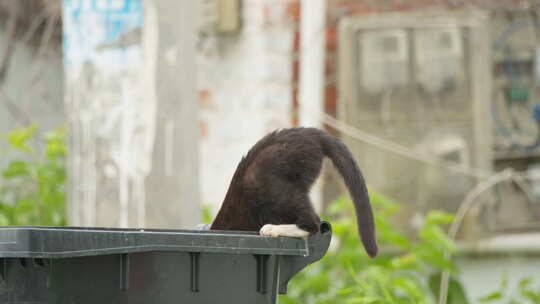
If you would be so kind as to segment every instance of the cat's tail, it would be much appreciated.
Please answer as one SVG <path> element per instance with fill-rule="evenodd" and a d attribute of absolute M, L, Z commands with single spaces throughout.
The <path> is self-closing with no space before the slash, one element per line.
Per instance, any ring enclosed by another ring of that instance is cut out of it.
<path fill-rule="evenodd" d="M 365 182 L 364 178 L 350 151 L 338 138 L 326 133 L 322 133 L 321 138 L 321 142 L 324 154 L 331 159 L 334 165 L 342 176 L 352 198 L 355 208 L 360 237 L 367 253 L 372 257 L 376 256 L 378 252 L 378 248 L 375 233 L 375 227 L 373 215 L 367 188 Z"/>

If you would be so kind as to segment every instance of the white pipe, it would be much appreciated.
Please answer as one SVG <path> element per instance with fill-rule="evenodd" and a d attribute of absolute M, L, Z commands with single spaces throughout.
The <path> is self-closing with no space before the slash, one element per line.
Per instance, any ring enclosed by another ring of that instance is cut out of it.
<path fill-rule="evenodd" d="M 322 110 L 324 101 L 323 96 L 325 79 L 324 81 L 325 33 L 325 22 L 326 0 L 301 0 L 301 7 L 300 34 L 300 62 L 299 97 L 299 124 L 302 126 L 320 127 L 320 117 L 314 117 L 311 113 L 317 113 Z"/>
<path fill-rule="evenodd" d="M 324 102 L 323 95 L 324 90 L 325 32 L 326 0 L 301 0 L 300 39 L 300 64 L 299 87 L 299 126 L 321 127 L 320 117 L 314 117 L 311 113 L 318 113 L 322 111 Z M 321 179 L 318 179 L 311 192 L 311 199 L 316 209 L 320 211 L 322 196 Z"/>

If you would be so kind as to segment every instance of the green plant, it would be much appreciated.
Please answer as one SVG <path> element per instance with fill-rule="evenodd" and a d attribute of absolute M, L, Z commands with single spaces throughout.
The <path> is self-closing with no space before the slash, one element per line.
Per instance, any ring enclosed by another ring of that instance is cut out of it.
<path fill-rule="evenodd" d="M 204 206 L 201 210 L 201 215 L 202 223 L 211 224 L 213 220 L 213 217 L 211 207 L 207 206 Z"/>
<path fill-rule="evenodd" d="M 384 196 L 372 193 L 371 197 L 375 212 L 379 244 L 386 249 L 376 259 L 371 259 L 363 252 L 356 231 L 355 219 L 347 214 L 352 214 L 351 203 L 343 199 L 331 204 L 323 217 L 332 223 L 334 244 L 322 260 L 310 266 L 294 278 L 289 284 L 288 295 L 281 296 L 280 303 L 371 303 L 376 304 L 421 303 L 436 303 L 441 271 L 448 270 L 454 275 L 457 271 L 456 266 L 444 256 L 445 251 L 453 253 L 457 250 L 454 244 L 446 235 L 442 227 L 454 220 L 452 215 L 439 211 L 431 211 L 425 217 L 416 237 L 411 239 L 398 230 L 392 222 L 392 215 L 398 210 L 399 206 Z M 453 278 L 449 290 L 448 304 L 464 304 L 468 302 L 461 284 Z"/>
<path fill-rule="evenodd" d="M 66 197 L 66 178 L 65 159 L 66 151 L 64 131 L 60 128 L 49 132 L 41 139 L 36 138 L 36 126 L 31 126 L 17 129 L 2 137 L 16 155 L 16 159 L 11 161 L 1 172 L 0 181 L 0 225 L 66 225 L 65 211 Z M 42 145 L 44 149 L 35 149 L 29 143 L 33 140 Z"/>
<path fill-rule="evenodd" d="M 479 299 L 480 303 L 515 304 L 540 304 L 540 285 L 533 286 L 533 280 L 529 278 L 525 278 L 520 280 L 517 287 L 517 294 L 515 291 L 512 296 L 511 292 L 508 286 L 508 281 L 506 275 L 502 280 L 501 285 L 499 289 Z"/>

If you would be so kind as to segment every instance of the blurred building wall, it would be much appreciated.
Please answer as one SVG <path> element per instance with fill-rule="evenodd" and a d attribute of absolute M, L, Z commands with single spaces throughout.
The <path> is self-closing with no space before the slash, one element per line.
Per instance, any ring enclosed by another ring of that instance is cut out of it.
<path fill-rule="evenodd" d="M 88 226 L 153 227 L 167 228 L 190 227 L 199 222 L 198 138 L 195 81 L 195 50 L 197 23 L 197 1 L 183 0 L 152 1 L 134 0 L 93 1 L 79 0 L 65 0 L 63 9 L 64 23 L 64 65 L 66 73 L 66 85 L 65 98 L 71 135 L 69 167 L 70 179 L 70 224 Z"/>
<path fill-rule="evenodd" d="M 520 294 L 519 287 L 520 281 L 524 279 L 532 279 L 532 286 L 537 286 L 540 279 L 540 272 L 536 271 L 540 266 L 540 260 L 537 249 L 536 250 L 519 254 L 494 254 L 465 256 L 461 256 L 457 258 L 456 262 L 460 270 L 459 276 L 463 285 L 465 288 L 471 304 L 478 304 L 482 303 L 479 299 L 499 289 L 504 279 L 507 279 L 508 291 L 503 297 L 515 296 Z"/>
<path fill-rule="evenodd" d="M 204 204 L 212 206 L 215 211 L 221 205 L 231 178 L 241 157 L 246 154 L 250 147 L 266 133 L 276 129 L 291 126 L 294 118 L 293 107 L 293 99 L 298 73 L 293 63 L 297 62 L 299 7 L 299 2 L 294 0 L 244 0 L 241 11 L 242 25 L 238 32 L 226 34 L 208 34 L 201 37 L 199 48 L 199 93 L 201 144 L 201 178 L 202 200 Z"/>
<path fill-rule="evenodd" d="M 503 278 L 507 279 L 510 292 L 507 296 L 518 293 L 519 280 L 530 278 L 534 280 L 535 287 L 540 279 L 536 270 L 539 266 L 539 249 L 536 245 L 540 237 L 534 230 L 528 233 L 507 235 L 498 238 L 495 231 L 496 246 L 483 248 L 481 244 L 494 242 L 490 237 L 467 244 L 466 248 L 456 258 L 460 271 L 459 277 L 466 288 L 471 303 L 480 303 L 478 298 L 486 295 L 500 288 Z M 514 20 L 509 12 L 515 11 L 529 14 L 538 10 L 538 1 L 522 0 L 503 0 L 499 1 L 481 0 L 467 1 L 455 0 L 396 0 L 388 1 L 366 0 L 328 0 L 326 39 L 326 56 L 325 111 L 335 117 L 339 98 L 337 90 L 338 84 L 335 80 L 338 72 L 339 50 L 342 46 L 338 38 L 338 24 L 343 17 L 354 15 L 366 15 L 372 13 L 406 11 L 428 12 L 435 10 L 457 11 L 470 8 L 485 10 L 490 16 L 490 22 L 494 22 L 494 16 L 499 15 L 509 23 Z M 500 214 L 506 217 L 506 221 L 515 224 L 523 221 L 522 217 L 517 214 L 532 213 L 529 209 L 523 208 L 524 202 L 523 195 L 517 195 L 514 191 L 505 194 L 499 203 L 502 205 Z M 491 217 L 491 222 L 498 226 L 500 234 L 502 224 L 493 213 L 483 212 L 482 219 Z M 500 27 L 494 26 L 490 23 L 490 39 L 501 35 Z M 516 35 L 518 40 L 523 37 L 530 44 L 533 40 L 525 35 Z M 429 208 L 434 208 L 437 203 L 448 204 L 447 199 L 435 202 Z M 439 181 L 427 180 L 438 187 L 445 184 Z M 403 186 L 402 190 L 414 189 L 414 194 L 420 194 L 415 188 Z M 472 222 L 480 227 L 480 220 L 477 216 Z M 394 182 L 395 177 L 388 173 L 389 183 Z M 452 186 L 453 191 L 457 183 L 447 180 L 448 184 Z M 404 158 L 401 162 L 406 165 L 412 161 Z M 498 171 L 504 167 L 495 163 L 495 167 Z M 463 182 L 465 178 L 459 177 L 456 181 Z M 408 181 L 413 180 L 408 176 L 402 176 Z M 340 133 L 328 126 L 327 128 L 336 133 Z M 430 184 L 424 182 L 421 186 L 425 187 Z M 365 160 L 373 161 L 368 155 Z M 340 192 L 334 191 L 333 198 Z M 325 201 L 333 197 L 328 195 Z M 332 193 L 327 188 L 325 193 Z M 505 185 L 509 188 L 515 185 Z M 330 182 L 336 178 L 329 178 Z M 523 167 L 516 170 L 524 170 Z M 507 190 L 503 187 L 502 191 Z"/>
<path fill-rule="evenodd" d="M 338 51 L 340 46 L 338 36 L 338 24 L 344 17 L 358 15 L 364 15 L 372 13 L 416 11 L 439 11 L 444 10 L 451 11 L 469 9 L 479 9 L 488 12 L 499 12 L 503 14 L 508 10 L 521 10 L 532 9 L 537 3 L 537 1 L 531 0 L 502 0 L 498 1 L 486 0 L 476 0 L 472 1 L 460 0 L 393 0 L 389 1 L 367 0 L 327 0 L 327 21 L 325 35 L 326 42 L 325 53 L 324 109 L 326 113 L 335 117 L 337 113 L 339 96 L 338 91 L 338 64 L 339 60 Z M 324 197 L 324 201 L 330 201 L 340 195 L 337 184 L 338 178 L 334 175 L 332 171 L 327 171 L 327 176 L 325 176 Z M 329 125 L 325 125 L 326 129 L 335 134 L 339 134 L 339 131 L 334 129 Z"/>
<path fill-rule="evenodd" d="M 49 9 L 40 7 L 37 1 L 33 3 L 26 1 L 3 2 L 0 5 L 0 136 L 16 128 L 34 124 L 39 127 L 38 131 L 46 131 L 64 124 L 63 81 L 62 57 L 61 44 L 58 35 L 61 27 L 60 16 L 52 7 L 57 1 L 49 1 Z M 11 157 L 1 153 L 0 168 L 4 166 Z M 31 13 L 24 10 L 31 6 L 36 5 L 36 10 Z"/>

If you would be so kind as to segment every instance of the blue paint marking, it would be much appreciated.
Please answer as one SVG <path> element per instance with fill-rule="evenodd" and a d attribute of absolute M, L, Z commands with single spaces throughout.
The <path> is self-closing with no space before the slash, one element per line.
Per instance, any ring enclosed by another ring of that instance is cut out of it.
<path fill-rule="evenodd" d="M 81 63 L 82 58 L 86 57 L 90 58 L 96 56 L 96 49 L 98 45 L 114 42 L 120 38 L 122 34 L 143 26 L 144 13 L 142 0 L 63 0 L 64 22 L 64 46 L 63 44 L 65 63 L 70 64 L 74 58 L 76 62 Z M 125 51 L 120 48 L 119 51 Z"/>
<path fill-rule="evenodd" d="M 130 10 L 130 5 L 132 1 L 128 0 L 93 0 L 92 7 L 94 11 L 107 14 L 110 13 L 117 13 L 121 14 L 124 13 L 128 13 Z"/>

